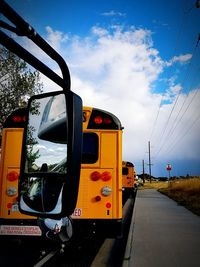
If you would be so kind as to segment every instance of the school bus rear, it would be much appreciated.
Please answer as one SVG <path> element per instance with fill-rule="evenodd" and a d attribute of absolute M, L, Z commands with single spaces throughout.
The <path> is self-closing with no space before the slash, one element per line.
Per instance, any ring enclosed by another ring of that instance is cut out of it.
<path fill-rule="evenodd" d="M 115 236 L 121 234 L 122 208 L 122 128 L 117 118 L 106 112 L 88 107 L 84 107 L 83 120 L 83 139 L 82 162 L 78 198 L 76 208 L 72 216 L 75 225 L 87 224 L 91 231 L 96 228 L 96 231 L 103 231 L 106 235 Z"/>

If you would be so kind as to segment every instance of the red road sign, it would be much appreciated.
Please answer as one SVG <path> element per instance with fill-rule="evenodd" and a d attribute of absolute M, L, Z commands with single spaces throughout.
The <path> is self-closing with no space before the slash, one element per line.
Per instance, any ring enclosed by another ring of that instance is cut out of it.
<path fill-rule="evenodd" d="M 166 166 L 166 170 L 169 171 L 172 169 L 171 164 L 167 164 Z"/>

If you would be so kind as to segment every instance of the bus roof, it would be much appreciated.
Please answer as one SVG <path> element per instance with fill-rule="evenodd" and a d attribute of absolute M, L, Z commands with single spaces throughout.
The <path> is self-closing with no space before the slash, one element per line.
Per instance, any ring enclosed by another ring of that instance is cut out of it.
<path fill-rule="evenodd" d="M 123 128 L 121 123 L 119 119 L 113 114 L 105 110 L 100 109 L 93 107 L 84 106 L 83 109 L 83 113 L 85 112 L 89 112 L 90 113 L 87 129 L 107 129 L 122 130 Z M 83 122 L 86 122 L 87 120 L 87 114 L 85 118 L 83 114 Z"/>

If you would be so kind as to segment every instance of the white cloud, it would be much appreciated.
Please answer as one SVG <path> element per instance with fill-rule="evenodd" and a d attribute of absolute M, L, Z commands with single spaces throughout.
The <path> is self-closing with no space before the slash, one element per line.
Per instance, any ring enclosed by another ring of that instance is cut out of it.
<path fill-rule="evenodd" d="M 184 54 L 186 55 L 175 56 L 168 62 L 165 63 L 167 64 L 165 65 L 170 66 L 177 62 L 181 64 L 185 64 L 189 62 L 192 57 L 192 54 Z"/>
<path fill-rule="evenodd" d="M 66 42 L 69 38 L 67 34 L 63 34 L 62 32 L 58 31 L 53 31 L 53 29 L 49 26 L 47 26 L 46 29 L 48 35 L 47 36 L 47 40 L 51 46 L 53 46 L 54 49 L 60 51 L 60 49 L 61 43 Z"/>
<path fill-rule="evenodd" d="M 174 145 L 176 136 L 180 136 L 189 124 L 195 118 L 194 111 L 197 106 L 196 102 L 200 100 L 200 94 L 197 94 L 195 101 L 181 121 L 175 132 L 170 135 L 166 141 L 165 138 L 168 134 L 178 113 L 181 108 L 181 104 L 186 98 L 191 99 L 194 90 L 187 95 L 182 93 L 182 85 L 176 82 L 176 77 L 168 77 L 169 88 L 165 88 L 165 93 L 161 92 L 156 86 L 159 75 L 175 62 L 185 63 L 192 58 L 190 54 L 175 56 L 167 63 L 162 60 L 157 49 L 153 45 L 152 36 L 150 31 L 133 27 L 125 29 L 119 26 L 113 26 L 109 29 L 94 26 L 91 30 L 91 34 L 85 38 L 81 38 L 76 36 L 69 36 L 60 32 L 48 28 L 48 34 L 52 44 L 60 50 L 67 61 L 70 70 L 72 83 L 72 90 L 81 96 L 83 100 L 83 104 L 87 106 L 93 106 L 110 111 L 119 117 L 124 127 L 123 140 L 123 159 L 135 162 L 142 162 L 142 159 L 147 158 L 147 146 L 152 130 L 153 125 L 155 127 L 152 143 L 153 149 L 151 154 L 156 154 L 161 144 L 163 147 L 162 152 L 170 150 L 166 148 Z M 171 150 L 167 155 L 160 153 L 158 158 L 164 160 L 171 156 L 175 158 L 184 158 L 186 154 L 190 157 L 195 157 L 199 156 L 199 152 L 195 146 L 194 140 L 199 140 L 194 126 L 192 131 L 185 137 L 188 143 L 177 145 L 178 150 Z M 178 94 L 180 99 L 175 107 L 163 138 L 162 134 Z M 154 125 L 160 103 L 164 95 L 164 100 L 170 100 L 161 106 L 156 124 Z M 45 83 L 50 91 L 51 86 L 46 78 Z M 163 146 L 160 142 L 162 138 L 165 141 Z M 181 115 L 184 110 L 182 107 Z"/>
<path fill-rule="evenodd" d="M 112 16 L 116 16 L 125 17 L 126 15 L 127 14 L 123 13 L 117 11 L 111 10 L 112 11 L 105 12 L 100 15 L 104 16 L 108 16 L 108 17 Z"/>

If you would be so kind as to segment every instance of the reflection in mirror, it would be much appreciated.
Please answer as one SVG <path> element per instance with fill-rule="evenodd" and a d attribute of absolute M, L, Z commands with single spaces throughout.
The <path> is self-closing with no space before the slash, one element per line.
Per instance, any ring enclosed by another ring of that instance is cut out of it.
<path fill-rule="evenodd" d="M 26 140 L 26 155 L 24 169 L 24 176 L 21 182 L 20 187 L 23 196 L 20 199 L 20 207 L 22 211 L 24 211 L 36 214 L 42 213 L 51 214 L 60 214 L 62 210 L 62 203 L 64 183 L 62 182 L 66 179 L 67 167 L 67 129 L 66 104 L 65 95 L 61 93 L 41 98 L 34 97 L 30 104 Z"/>
<path fill-rule="evenodd" d="M 66 159 L 67 151 L 67 146 L 66 142 L 67 138 L 66 111 L 66 107 L 65 98 L 63 94 L 39 99 L 35 99 L 31 104 L 29 115 L 27 138 L 26 142 L 27 146 L 26 168 L 25 171 L 26 173 L 41 172 L 51 172 L 52 170 L 61 160 Z M 62 169 L 62 173 L 66 173 L 66 168 Z M 45 165 L 46 170 L 43 169 Z"/>
<path fill-rule="evenodd" d="M 55 178 L 53 179 L 49 178 L 27 177 L 26 182 L 25 180 L 24 187 L 25 193 L 22 199 L 21 204 L 21 208 L 24 210 L 31 212 L 39 212 L 52 213 L 59 214 L 61 211 L 62 194 L 63 182 L 59 181 L 59 180 L 55 182 Z"/>

